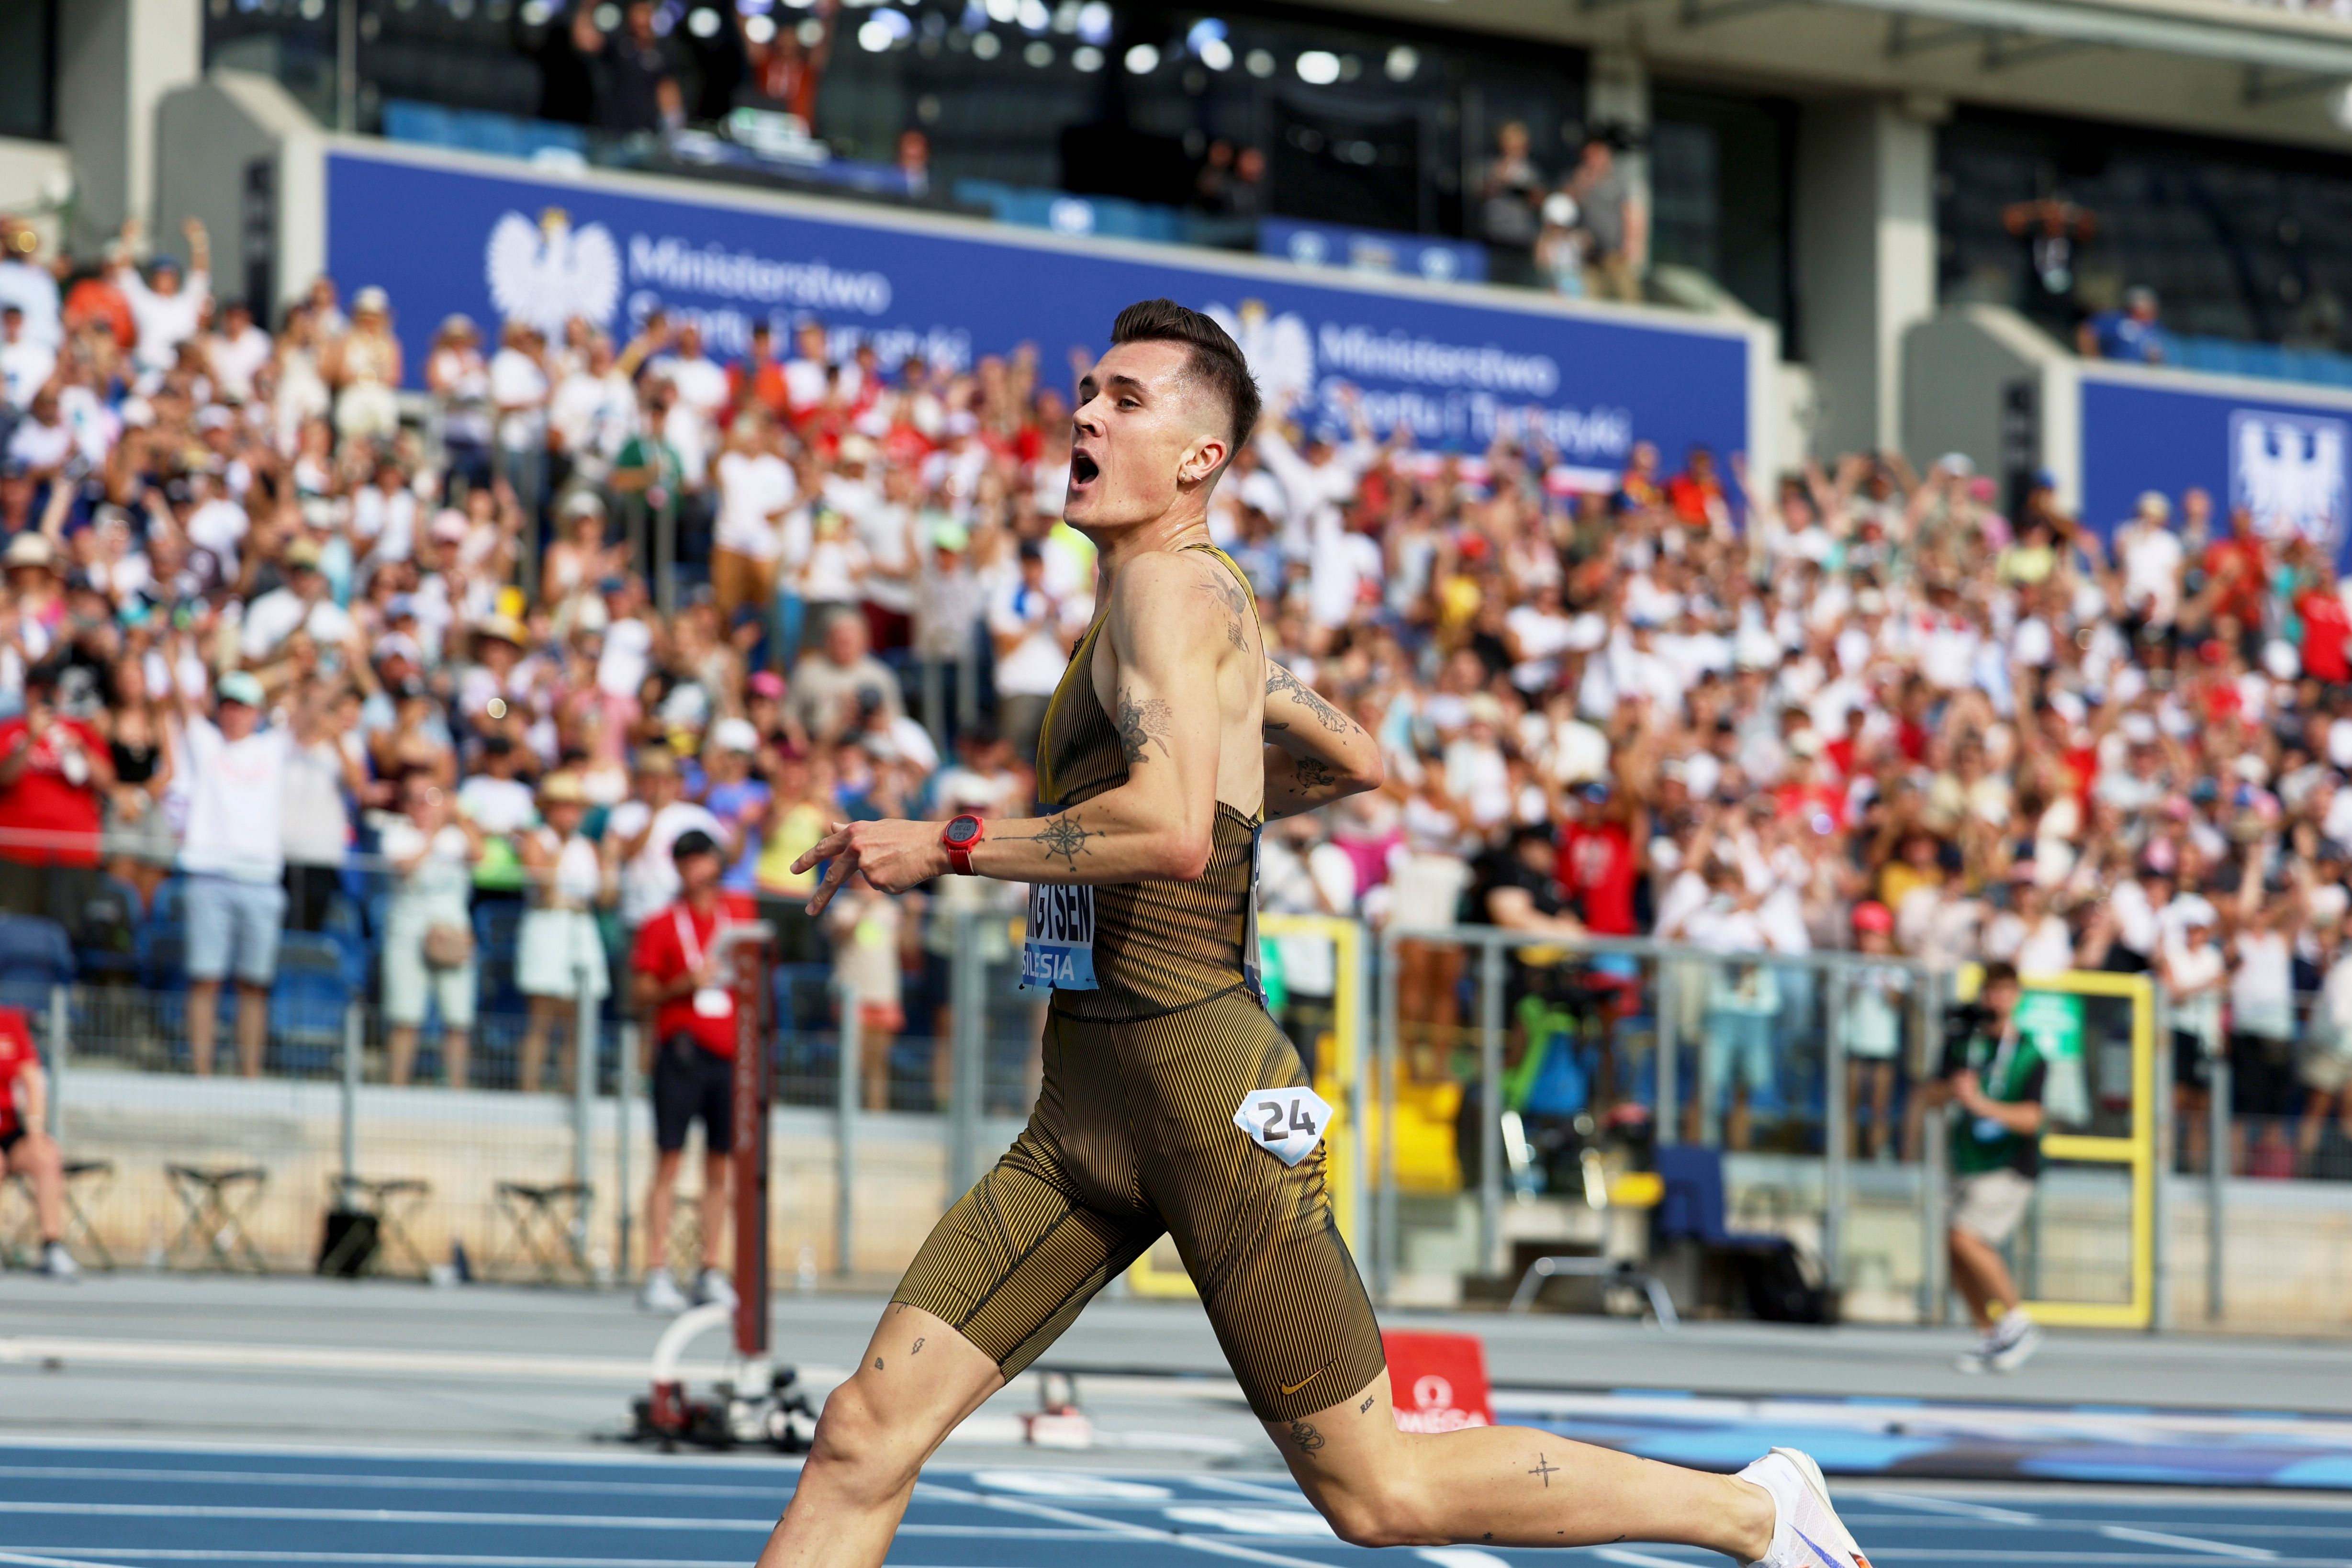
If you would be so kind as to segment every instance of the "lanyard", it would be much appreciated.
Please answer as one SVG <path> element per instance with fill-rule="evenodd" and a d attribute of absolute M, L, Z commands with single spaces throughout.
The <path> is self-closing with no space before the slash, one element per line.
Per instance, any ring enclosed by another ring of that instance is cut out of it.
<path fill-rule="evenodd" d="M 678 937 L 682 955 L 689 973 L 699 973 L 704 965 L 704 950 L 693 929 L 693 922 L 686 908 L 682 904 L 673 909 L 673 924 Z M 713 939 L 728 924 L 723 906 L 714 910 Z"/>

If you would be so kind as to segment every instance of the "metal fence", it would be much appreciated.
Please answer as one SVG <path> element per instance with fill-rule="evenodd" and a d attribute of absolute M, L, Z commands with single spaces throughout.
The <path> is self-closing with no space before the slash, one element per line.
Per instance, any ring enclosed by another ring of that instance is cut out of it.
<path fill-rule="evenodd" d="M 1720 1151 L 1726 1227 L 1787 1237 L 1856 1320 L 1947 1321 L 1945 1117 L 1925 1112 L 1955 978 L 1891 956 L 1717 954 L 1636 941 L 1538 939 L 1477 926 L 1364 934 L 1353 927 L 1337 996 L 1277 995 L 1282 1018 L 1346 1112 L 1335 1144 L 1341 1218 L 1383 1303 L 1441 1305 L 1507 1298 L 1534 1256 L 1645 1257 L 1656 1193 L 1642 1180 L 1664 1148 Z M 221 1003 L 222 1072 L 191 1076 L 186 991 L 82 982 L 31 996 L 55 1084 L 49 1115 L 75 1164 L 73 1245 L 89 1264 L 285 1270 L 320 1268 L 355 1213 L 372 1216 L 379 1271 L 587 1284 L 630 1281 L 648 1267 L 638 1209 L 655 1153 L 635 1022 L 583 995 L 551 1017 L 491 1009 L 477 1019 L 465 1087 L 451 1087 L 447 1032 L 428 1023 L 402 1074 L 381 1009 L 362 994 L 330 1009 L 275 999 L 258 1077 L 233 1076 L 236 1003 Z M 925 931 L 897 1019 L 846 1005 L 826 964 L 783 964 L 773 972 L 772 1268 L 800 1284 L 888 1277 L 1014 1131 L 1035 1093 L 1041 998 L 1014 989 L 1017 939 L 1005 910 L 964 909 Z M 2172 1113 L 2168 1049 L 2147 1100 L 2164 1169 L 2145 1237 L 2124 1168 L 2055 1157 L 2012 1258 L 2030 1296 L 2107 1306 L 2131 1300 L 2142 1253 L 2154 1278 L 2153 1324 L 2308 1330 L 2352 1327 L 2352 1183 L 2339 1125 L 2233 1115 L 2225 1059 L 2192 1125 Z M 2078 1141 L 2114 1134 L 2130 1114 L 2101 1058 L 2122 1036 L 2091 1008 Z M 683 1273 L 697 1262 L 698 1161 L 687 1160 L 667 1261 Z M 0 1200 L 0 1247 L 27 1253 L 31 1205 L 13 1184 Z"/>

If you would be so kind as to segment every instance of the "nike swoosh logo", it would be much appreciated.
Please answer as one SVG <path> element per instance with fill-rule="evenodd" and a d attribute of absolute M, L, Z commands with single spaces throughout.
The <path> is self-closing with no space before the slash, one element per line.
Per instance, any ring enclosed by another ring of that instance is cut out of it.
<path fill-rule="evenodd" d="M 1836 1558 L 1800 1530 L 1792 1528 L 1792 1532 L 1812 1551 L 1826 1568 L 1845 1568 Z"/>
<path fill-rule="evenodd" d="M 1280 1392 L 1285 1397 L 1294 1394 L 1328 1371 L 1334 1363 L 1327 1362 L 1324 1365 L 1297 1383 L 1280 1386 Z"/>

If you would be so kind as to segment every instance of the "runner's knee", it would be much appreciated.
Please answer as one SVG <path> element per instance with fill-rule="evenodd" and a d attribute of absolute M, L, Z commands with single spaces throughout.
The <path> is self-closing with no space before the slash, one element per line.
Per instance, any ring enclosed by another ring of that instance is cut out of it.
<path fill-rule="evenodd" d="M 811 1464 L 836 1468 L 857 1478 L 861 1489 L 887 1495 L 912 1483 L 930 1444 L 904 1419 L 894 1419 L 886 1402 L 877 1399 L 863 1379 L 853 1378 L 828 1395 L 815 1433 L 810 1457 Z"/>
<path fill-rule="evenodd" d="M 1377 1548 L 1439 1543 L 1439 1538 L 1430 1533 L 1425 1496 L 1409 1475 L 1394 1472 L 1359 1478 L 1333 1479 L 1307 1486 L 1309 1499 L 1339 1537 L 1353 1546 Z"/>

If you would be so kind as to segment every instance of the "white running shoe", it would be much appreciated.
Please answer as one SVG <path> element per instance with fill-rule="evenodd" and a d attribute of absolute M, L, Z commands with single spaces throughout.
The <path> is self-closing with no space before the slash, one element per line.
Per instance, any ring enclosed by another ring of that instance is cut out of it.
<path fill-rule="evenodd" d="M 1818 1464 L 1809 1455 L 1792 1448 L 1776 1447 L 1738 1473 L 1738 1478 L 1763 1488 L 1776 1502 L 1776 1521 L 1769 1551 L 1754 1568 L 1872 1568 L 1869 1561 L 1837 1516 Z"/>
<path fill-rule="evenodd" d="M 1969 1375 L 1982 1374 L 1989 1370 L 1996 1346 L 1994 1335 L 1987 1333 L 1974 1345 L 1956 1358 L 1955 1366 L 1958 1371 Z"/>
<path fill-rule="evenodd" d="M 674 1314 L 684 1311 L 690 1304 L 667 1267 L 658 1267 L 648 1271 L 641 1287 L 637 1302 L 641 1310 L 649 1312 Z"/>
<path fill-rule="evenodd" d="M 45 1244 L 40 1272 L 53 1279 L 64 1282 L 79 1282 L 83 1271 L 61 1242 L 52 1241 Z"/>
<path fill-rule="evenodd" d="M 697 1305 L 722 1305 L 731 1310 L 738 1305 L 738 1297 L 730 1280 L 721 1270 L 706 1267 L 698 1278 L 693 1299 Z"/>
<path fill-rule="evenodd" d="M 1985 1354 L 1989 1370 L 2003 1373 L 2015 1373 L 2036 1352 L 2044 1339 L 2043 1330 L 2020 1314 L 2004 1320 Z"/>

